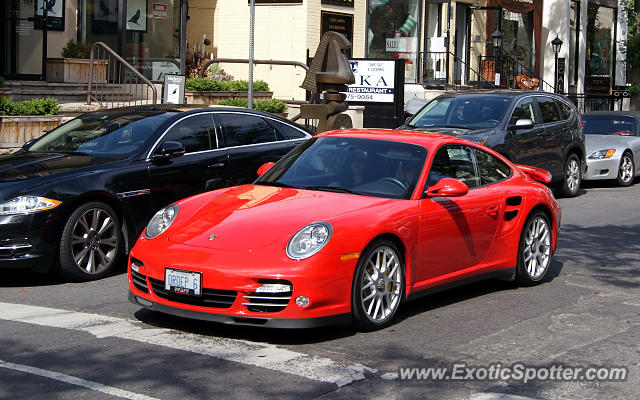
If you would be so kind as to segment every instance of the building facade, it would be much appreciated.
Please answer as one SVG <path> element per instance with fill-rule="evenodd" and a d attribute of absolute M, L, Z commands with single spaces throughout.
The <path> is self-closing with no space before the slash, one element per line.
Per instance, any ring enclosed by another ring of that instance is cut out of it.
<path fill-rule="evenodd" d="M 255 58 L 307 62 L 315 50 L 322 34 L 329 29 L 341 32 L 352 42 L 351 58 L 405 59 L 405 84 L 429 88 L 472 87 L 485 81 L 496 82 L 496 71 L 501 75 L 497 82 L 503 86 L 515 86 L 517 77 L 538 78 L 543 89 L 580 94 L 607 94 L 615 86 L 625 85 L 626 0 L 255 0 Z M 31 79 L 42 73 L 44 58 L 59 57 L 62 48 L 68 39 L 84 42 L 103 41 L 134 63 L 150 78 L 158 81 L 164 73 L 179 73 L 181 45 L 191 52 L 219 58 L 249 58 L 250 0 L 183 0 L 8 0 L 1 5 L 0 16 L 5 22 L 2 33 L 2 66 L 0 76 Z M 258 65 L 254 77 L 268 82 L 278 98 L 301 100 L 306 94 L 299 87 L 306 72 L 299 67 Z M 220 66 L 237 79 L 248 79 L 248 64 L 226 64 Z M 556 37 L 563 42 L 556 57 L 552 43 Z M 48 11 L 47 31 L 43 30 L 43 9 Z M 500 47 L 493 46 L 496 32 L 501 36 Z M 186 29 L 181 29 L 181 20 L 186 21 Z"/>

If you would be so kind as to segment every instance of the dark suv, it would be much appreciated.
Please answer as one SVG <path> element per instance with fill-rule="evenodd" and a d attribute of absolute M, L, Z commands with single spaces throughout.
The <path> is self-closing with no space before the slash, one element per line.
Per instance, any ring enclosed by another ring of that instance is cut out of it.
<path fill-rule="evenodd" d="M 430 101 L 402 126 L 397 129 L 421 130 L 459 136 L 478 142 L 493 149 L 515 163 L 540 167 L 550 171 L 553 177 L 552 181 L 561 193 L 566 196 L 576 196 L 579 190 L 582 176 L 586 167 L 584 140 L 581 120 L 574 105 L 566 97 L 544 92 L 518 91 L 491 91 L 444 94 Z"/>

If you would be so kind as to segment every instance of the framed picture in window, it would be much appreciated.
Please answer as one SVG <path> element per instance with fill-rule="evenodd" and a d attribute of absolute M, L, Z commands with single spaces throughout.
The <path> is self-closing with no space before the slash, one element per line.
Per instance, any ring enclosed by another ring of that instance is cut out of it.
<path fill-rule="evenodd" d="M 47 30 L 64 31 L 65 29 L 65 17 L 64 13 L 65 9 L 65 0 L 35 0 L 34 25 L 34 29 L 43 29 L 43 15 L 46 7 L 47 12 Z"/>
<path fill-rule="evenodd" d="M 147 28 L 147 0 L 127 0 L 126 21 L 126 29 L 131 31 L 135 31 L 146 32 Z"/>

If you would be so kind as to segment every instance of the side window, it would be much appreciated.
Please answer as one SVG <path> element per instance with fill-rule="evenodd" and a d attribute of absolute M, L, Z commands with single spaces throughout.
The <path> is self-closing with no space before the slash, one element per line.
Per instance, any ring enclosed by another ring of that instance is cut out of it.
<path fill-rule="evenodd" d="M 275 129 L 262 118 L 257 116 L 237 113 L 221 113 L 216 115 L 221 124 L 226 132 L 227 138 L 227 146 L 231 147 L 254 144 L 273 142 L 277 140 L 276 136 Z"/>
<path fill-rule="evenodd" d="M 559 101 L 558 104 L 559 104 L 562 111 L 564 121 L 572 118 L 574 113 L 574 110 L 570 105 L 563 101 Z"/>
<path fill-rule="evenodd" d="M 475 148 L 474 150 L 476 159 L 478 166 L 480 178 L 480 185 L 487 185 L 498 182 L 511 176 L 512 172 L 509 166 L 497 158 L 482 150 Z"/>
<path fill-rule="evenodd" d="M 171 128 L 163 138 L 162 142 L 173 141 L 179 142 L 184 146 L 186 154 L 187 153 L 217 149 L 217 143 L 215 130 L 212 115 L 209 113 L 205 114 L 200 114 L 188 117 L 179 122 Z"/>
<path fill-rule="evenodd" d="M 477 174 L 477 170 L 474 159 L 473 151 L 469 146 L 455 145 L 448 145 L 440 148 L 435 155 L 432 164 L 429 174 L 427 187 L 434 185 L 441 179 L 447 177 L 457 179 L 465 183 L 471 189 L 480 186 L 480 181 Z"/>
<path fill-rule="evenodd" d="M 552 98 L 544 97 L 539 97 L 538 102 L 540 109 L 543 123 L 547 123 L 559 121 L 561 120 L 560 114 L 555 102 Z"/>
<path fill-rule="evenodd" d="M 515 108 L 512 115 L 509 125 L 513 125 L 520 119 L 531 119 L 535 125 L 539 123 L 533 100 L 532 98 L 531 98 L 521 100 Z"/>
<path fill-rule="evenodd" d="M 277 140 L 286 140 L 301 139 L 306 137 L 304 132 L 294 127 L 275 120 L 266 119 L 266 121 L 276 129 Z"/>

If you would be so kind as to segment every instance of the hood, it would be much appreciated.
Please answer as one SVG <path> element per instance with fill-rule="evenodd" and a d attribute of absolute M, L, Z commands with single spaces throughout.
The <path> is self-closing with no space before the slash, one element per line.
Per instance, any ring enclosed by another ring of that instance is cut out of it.
<path fill-rule="evenodd" d="M 592 152 L 600 150 L 609 149 L 607 148 L 622 149 L 628 147 L 630 142 L 640 141 L 640 138 L 633 136 L 609 135 L 603 135 L 587 134 L 585 137 L 585 148 L 588 156 Z"/>
<path fill-rule="evenodd" d="M 71 170 L 102 164 L 114 160 L 111 158 L 98 157 L 86 155 L 74 154 L 48 153 L 28 153 L 20 153 L 3 157 L 0 157 L 0 183 L 23 181 L 35 178 L 48 177 Z"/>
<path fill-rule="evenodd" d="M 256 250 L 275 242 L 279 241 L 284 245 L 286 240 L 302 228 L 312 222 L 323 221 L 331 222 L 334 217 L 395 200 L 340 193 L 251 185 L 244 185 L 208 193 L 206 201 L 194 213 L 170 228 L 169 241 L 176 243 L 208 248 L 235 251 Z"/>
<path fill-rule="evenodd" d="M 404 125 L 398 129 L 410 130 L 426 132 L 434 133 L 443 134 L 451 136 L 461 136 L 463 137 L 467 135 L 478 135 L 480 136 L 492 133 L 494 128 L 482 129 L 454 128 L 442 127 L 425 127 L 423 128 L 413 127 L 406 125 Z"/>

